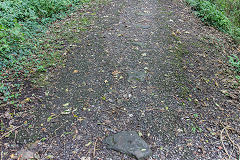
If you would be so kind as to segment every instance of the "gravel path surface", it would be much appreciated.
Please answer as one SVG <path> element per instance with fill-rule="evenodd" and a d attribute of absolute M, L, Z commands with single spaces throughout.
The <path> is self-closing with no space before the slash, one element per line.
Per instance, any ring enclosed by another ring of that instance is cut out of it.
<path fill-rule="evenodd" d="M 224 104 L 221 100 L 223 96 L 215 85 L 207 89 L 204 84 L 199 84 L 195 81 L 202 72 L 189 72 L 193 66 L 202 63 L 193 62 L 199 58 L 191 53 L 206 50 L 210 53 L 215 53 L 216 49 L 198 39 L 201 29 L 201 25 L 196 32 L 192 29 L 197 26 L 186 16 L 192 16 L 182 4 L 160 0 L 113 0 L 97 11 L 97 15 L 93 18 L 92 23 L 84 33 L 73 35 L 72 39 L 78 39 L 75 43 L 68 42 L 67 57 L 66 65 L 50 79 L 51 84 L 46 91 L 46 102 L 32 110 L 34 115 L 27 119 L 33 127 L 19 131 L 16 142 L 28 144 L 27 149 L 38 154 L 41 159 L 75 159 L 88 160 L 92 159 L 105 160 L 130 160 L 135 158 L 107 149 L 102 140 L 107 136 L 122 131 L 136 131 L 151 147 L 153 154 L 148 160 L 188 160 L 199 159 L 220 160 L 227 156 L 219 139 L 220 134 L 216 135 L 220 127 L 212 127 L 216 119 L 228 117 L 218 112 L 219 108 L 215 104 Z M 235 118 L 232 124 L 239 128 L 239 110 L 232 104 L 231 115 Z M 209 80 L 214 75 L 215 71 L 212 67 L 206 69 Z M 203 94 L 210 99 L 201 102 Z M 180 41 L 182 37 L 192 42 Z M 225 141 L 226 145 L 231 149 L 231 144 Z M 197 89 L 197 84 L 204 89 Z M 73 16 L 71 21 L 78 20 Z M 238 143 L 239 136 L 234 138 Z M 236 149 L 232 157 L 236 157 Z M 178 24 L 182 27 L 177 29 Z"/>

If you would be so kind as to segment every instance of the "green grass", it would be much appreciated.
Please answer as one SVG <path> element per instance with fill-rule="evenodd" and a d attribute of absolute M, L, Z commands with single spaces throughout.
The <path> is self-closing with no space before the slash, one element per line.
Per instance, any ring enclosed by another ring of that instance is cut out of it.
<path fill-rule="evenodd" d="M 31 75 L 40 72 L 44 72 L 47 70 L 46 66 L 49 66 L 52 61 L 54 54 L 48 54 L 48 55 L 41 53 L 39 49 L 41 45 L 40 40 L 51 23 L 66 16 L 66 15 L 83 6 L 83 4 L 92 1 L 90 0 L 0 0 L 0 78 L 1 82 L 0 87 L 0 104 L 14 104 L 16 99 L 21 94 L 20 91 L 23 85 L 24 79 L 28 79 Z"/>

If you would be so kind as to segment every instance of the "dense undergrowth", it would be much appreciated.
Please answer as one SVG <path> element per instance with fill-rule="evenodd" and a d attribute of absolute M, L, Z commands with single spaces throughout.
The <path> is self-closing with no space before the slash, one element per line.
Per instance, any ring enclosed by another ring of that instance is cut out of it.
<path fill-rule="evenodd" d="M 201 18 L 202 21 L 219 29 L 219 30 L 228 34 L 235 40 L 236 44 L 240 44 L 240 1 L 238 0 L 186 0 L 188 4 L 190 4 L 196 15 Z M 229 61 L 230 63 L 233 67 L 237 75 L 236 74 L 236 79 L 240 80 L 240 62 L 239 58 L 240 52 L 239 55 L 234 55 L 229 57 Z"/>
<path fill-rule="evenodd" d="M 219 10 L 224 11 L 226 15 L 231 21 L 232 22 L 237 26 L 239 27 L 240 25 L 240 1 L 238 0 L 210 0 L 210 2 L 214 3 Z"/>
<path fill-rule="evenodd" d="M 90 0 L 0 0 L 0 70 L 0 78 L 1 82 L 0 87 L 0 105 L 9 103 L 14 104 L 16 103 L 15 99 L 19 97 L 20 93 L 24 80 L 29 78 L 33 74 L 46 71 L 46 68 L 53 63 L 54 65 L 54 61 L 50 60 L 55 58 L 53 54 L 46 54 L 42 53 L 39 49 L 41 44 L 39 41 L 44 34 L 47 29 L 49 24 L 55 20 L 60 19 L 64 17 L 69 13 L 83 6 L 83 4 L 92 1 Z"/>
<path fill-rule="evenodd" d="M 240 2 L 238 2 L 238 4 L 236 4 L 230 3 L 235 0 L 228 0 L 229 3 L 224 3 L 221 4 L 223 5 L 217 5 L 215 4 L 220 4 L 220 1 L 222 2 L 226 2 L 226 0 L 209 0 L 210 1 L 204 0 L 186 0 L 192 7 L 195 12 L 196 15 L 200 17 L 202 21 L 217 28 L 222 31 L 232 36 L 234 40 L 238 43 L 240 43 L 240 21 L 239 16 L 240 18 L 240 12 L 239 10 L 231 12 L 230 9 L 231 8 L 235 7 L 236 10 L 240 7 Z M 227 4 L 228 4 L 229 6 L 234 6 L 232 7 L 226 7 Z"/>

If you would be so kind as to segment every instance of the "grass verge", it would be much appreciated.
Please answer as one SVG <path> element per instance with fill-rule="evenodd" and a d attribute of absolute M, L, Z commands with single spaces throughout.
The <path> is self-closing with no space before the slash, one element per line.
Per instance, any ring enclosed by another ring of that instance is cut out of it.
<path fill-rule="evenodd" d="M 41 46 L 42 44 L 40 40 L 46 32 L 50 24 L 55 21 L 67 16 L 70 13 L 82 7 L 86 3 L 90 2 L 92 0 L 19 0 L 4 0 L 0 2 L 0 76 L 1 83 L 0 86 L 0 105 L 3 106 L 10 104 L 17 106 L 22 105 L 17 103 L 17 100 L 20 95 L 25 81 L 29 79 L 32 75 L 43 72 L 46 72 L 48 67 L 56 64 L 56 60 L 58 57 L 53 53 L 47 54 L 41 51 Z"/>
<path fill-rule="evenodd" d="M 233 23 L 227 15 L 225 11 L 226 10 L 220 9 L 212 2 L 205 0 L 186 0 L 186 1 L 192 8 L 195 12 L 194 12 L 197 16 L 201 18 L 201 20 L 207 24 L 211 25 L 217 28 L 221 31 L 227 33 L 238 43 L 240 43 L 240 26 L 235 24 L 237 24 L 238 23 Z"/>
<path fill-rule="evenodd" d="M 221 31 L 226 33 L 230 35 L 239 46 L 240 42 L 240 1 L 232 0 L 186 0 L 186 1 L 192 8 L 195 12 L 196 15 L 201 18 L 202 21 L 208 24 L 217 28 Z M 229 56 L 229 62 L 231 66 L 232 66 L 236 73 L 236 78 L 240 83 L 240 63 L 238 55 L 232 55 L 234 56 Z M 240 48 L 239 51 L 240 53 Z"/>

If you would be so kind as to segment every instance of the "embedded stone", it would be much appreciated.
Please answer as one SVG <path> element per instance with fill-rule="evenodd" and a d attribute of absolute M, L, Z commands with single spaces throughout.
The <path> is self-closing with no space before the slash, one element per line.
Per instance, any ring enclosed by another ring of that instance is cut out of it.
<path fill-rule="evenodd" d="M 132 70 L 134 71 L 129 71 L 128 74 L 128 82 L 132 82 L 139 81 L 143 82 L 145 80 L 146 76 L 146 75 L 145 71 L 140 71 Z"/>
<path fill-rule="evenodd" d="M 148 29 L 152 26 L 149 25 L 145 25 L 139 24 L 135 26 L 138 28 L 144 29 Z"/>
<path fill-rule="evenodd" d="M 150 156 L 152 153 L 152 152 L 148 144 L 134 131 L 123 131 L 116 134 L 109 136 L 106 138 L 105 139 L 105 143 L 107 144 L 107 148 L 112 149 L 119 152 L 133 156 L 137 159 L 139 160 L 143 160 Z"/>

